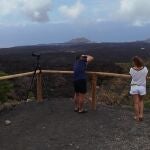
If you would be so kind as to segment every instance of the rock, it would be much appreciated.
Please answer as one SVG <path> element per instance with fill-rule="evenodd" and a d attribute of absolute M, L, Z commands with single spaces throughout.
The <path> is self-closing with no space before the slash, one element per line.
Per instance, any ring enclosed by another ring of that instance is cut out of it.
<path fill-rule="evenodd" d="M 10 125 L 11 123 L 11 121 L 9 120 L 5 120 L 5 125 Z"/>
<path fill-rule="evenodd" d="M 70 142 L 69 146 L 73 146 L 72 142 L 71 144 Z"/>
<path fill-rule="evenodd" d="M 25 102 L 29 103 L 27 102 L 32 102 L 34 100 L 32 99 L 27 99 L 28 100 Z"/>
<path fill-rule="evenodd" d="M 54 89 L 50 89 L 51 93 L 52 92 L 56 91 Z"/>
<path fill-rule="evenodd" d="M 14 107 L 11 105 L 12 104 L 7 102 L 2 105 L 4 105 L 4 109 L 10 110 Z"/>
<path fill-rule="evenodd" d="M 76 149 L 80 149 L 80 147 L 78 146 L 76 146 Z"/>

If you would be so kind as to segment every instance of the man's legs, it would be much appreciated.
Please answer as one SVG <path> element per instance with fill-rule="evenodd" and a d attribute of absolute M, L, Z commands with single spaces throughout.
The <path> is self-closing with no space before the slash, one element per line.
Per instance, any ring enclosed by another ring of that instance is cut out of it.
<path fill-rule="evenodd" d="M 81 93 L 79 93 L 79 112 L 81 112 L 85 109 L 83 109 L 84 102 L 85 94 Z"/>
<path fill-rule="evenodd" d="M 78 111 L 79 109 L 79 93 L 75 93 L 74 97 L 75 109 L 73 110 Z"/>
<path fill-rule="evenodd" d="M 85 95 L 86 93 L 86 80 L 78 80 L 80 81 L 76 81 L 75 84 L 75 94 L 74 98 L 75 104 L 75 110 L 77 111 L 78 110 L 80 112 L 84 112 L 82 113 L 86 112 L 83 108 Z"/>

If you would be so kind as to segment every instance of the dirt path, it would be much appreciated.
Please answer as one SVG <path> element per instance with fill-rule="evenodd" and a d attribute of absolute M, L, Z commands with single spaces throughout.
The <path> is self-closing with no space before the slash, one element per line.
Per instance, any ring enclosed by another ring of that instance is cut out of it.
<path fill-rule="evenodd" d="M 133 121 L 132 117 L 132 113 L 129 109 L 116 107 L 115 108 L 103 106 L 99 106 L 97 111 L 90 111 L 86 114 L 79 114 L 72 111 L 73 107 L 71 101 L 66 99 L 57 99 L 59 100 L 47 101 L 42 104 L 38 104 L 34 102 L 20 105 L 15 108 L 14 110 L 6 112 L 2 112 L 0 115 L 0 150 L 150 150 L 150 112 L 146 112 L 145 119 L 143 123 L 138 124 Z M 7 119 L 12 120 L 12 124 L 8 126 L 5 126 L 4 122 Z"/>

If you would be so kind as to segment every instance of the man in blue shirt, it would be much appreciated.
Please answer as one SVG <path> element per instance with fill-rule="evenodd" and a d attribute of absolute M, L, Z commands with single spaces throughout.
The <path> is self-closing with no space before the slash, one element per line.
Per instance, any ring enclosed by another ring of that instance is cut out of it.
<path fill-rule="evenodd" d="M 94 58 L 92 56 L 86 55 L 81 55 L 76 57 L 76 63 L 75 61 L 73 69 L 74 73 L 74 86 L 75 94 L 74 98 L 75 104 L 75 112 L 83 113 L 88 112 L 83 109 L 84 100 L 87 89 L 86 84 L 87 84 L 86 77 L 86 72 L 87 64 L 92 61 L 93 61 Z"/>

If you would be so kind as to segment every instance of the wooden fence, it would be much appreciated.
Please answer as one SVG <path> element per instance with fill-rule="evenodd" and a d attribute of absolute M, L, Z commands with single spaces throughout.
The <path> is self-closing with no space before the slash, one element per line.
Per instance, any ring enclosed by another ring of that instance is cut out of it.
<path fill-rule="evenodd" d="M 88 75 L 92 76 L 91 85 L 92 89 L 91 94 L 92 92 L 92 102 L 91 106 L 93 110 L 96 110 L 96 89 L 97 81 L 97 77 L 114 77 L 119 78 L 130 79 L 130 75 L 122 74 L 113 73 L 99 72 L 87 72 Z M 38 71 L 36 72 L 37 82 L 36 86 L 37 90 L 37 100 L 38 102 L 42 102 L 43 100 L 43 93 L 42 80 L 42 76 L 45 74 L 62 74 L 69 75 L 73 74 L 73 71 L 67 71 L 51 70 L 42 70 L 42 72 Z M 31 76 L 35 73 L 33 72 L 26 72 L 28 73 L 13 74 L 15 75 L 2 76 L 0 77 L 0 81 L 2 80 L 6 80 L 10 79 L 19 78 L 27 76 Z M 149 80 L 150 78 L 150 77 L 148 78 Z"/>

